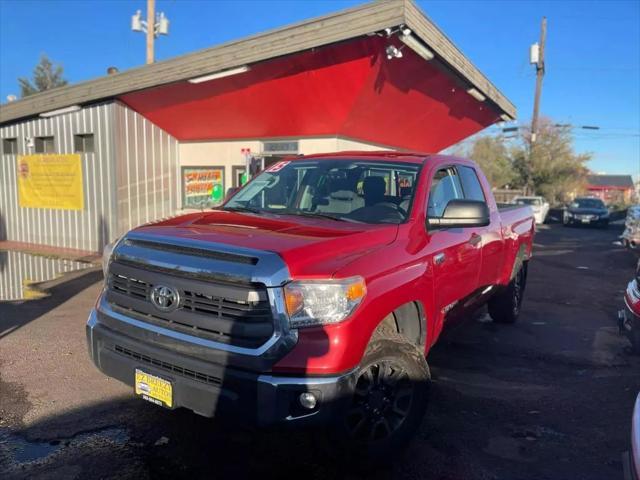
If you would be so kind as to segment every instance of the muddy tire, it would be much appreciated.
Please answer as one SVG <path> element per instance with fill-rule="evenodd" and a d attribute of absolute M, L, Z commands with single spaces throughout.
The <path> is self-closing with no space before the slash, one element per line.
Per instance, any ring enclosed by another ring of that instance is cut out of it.
<path fill-rule="evenodd" d="M 374 336 L 354 376 L 355 380 L 351 396 L 328 429 L 328 439 L 333 454 L 354 468 L 368 470 L 372 467 L 391 464 L 401 456 L 403 451 L 419 428 L 426 411 L 430 379 L 430 372 L 423 353 L 417 347 L 397 336 L 390 338 L 381 338 Z"/>
<path fill-rule="evenodd" d="M 491 299 L 488 304 L 489 313 L 494 322 L 509 324 L 515 323 L 519 316 L 526 286 L 526 278 L 527 268 L 525 263 L 519 270 L 506 288 Z"/>

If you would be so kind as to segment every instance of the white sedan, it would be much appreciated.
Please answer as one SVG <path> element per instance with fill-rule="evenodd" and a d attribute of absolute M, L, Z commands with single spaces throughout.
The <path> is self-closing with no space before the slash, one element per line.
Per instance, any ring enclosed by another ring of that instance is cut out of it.
<path fill-rule="evenodd" d="M 542 224 L 544 223 L 550 208 L 549 203 L 541 196 L 518 196 L 513 199 L 513 203 L 520 205 L 529 205 L 532 209 L 536 224 Z"/>

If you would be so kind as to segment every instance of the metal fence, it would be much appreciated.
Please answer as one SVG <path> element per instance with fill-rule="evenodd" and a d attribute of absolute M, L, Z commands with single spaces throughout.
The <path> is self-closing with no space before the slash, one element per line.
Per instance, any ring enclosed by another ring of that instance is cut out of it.
<path fill-rule="evenodd" d="M 32 119 L 0 127 L 0 139 L 16 139 L 17 154 L 1 152 L 0 160 L 0 239 L 91 251 L 100 251 L 104 245 L 132 227 L 173 214 L 178 209 L 178 144 L 175 139 L 140 115 L 117 101 L 82 108 L 78 111 L 49 118 Z M 84 209 L 80 211 L 45 208 L 23 208 L 18 205 L 17 178 L 17 156 L 32 153 L 27 145 L 36 137 L 54 137 L 53 153 L 66 154 L 75 153 L 74 135 L 93 134 L 94 152 L 82 153 L 84 197 Z"/>
<path fill-rule="evenodd" d="M 175 214 L 178 207 L 180 190 L 178 173 L 179 169 L 178 163 L 179 153 L 177 140 L 139 114 L 120 103 L 114 103 L 115 159 L 116 169 L 117 231 L 119 235 L 136 226 Z"/>
<path fill-rule="evenodd" d="M 512 189 L 493 189 L 493 194 L 495 199 L 497 203 L 511 203 L 515 197 L 520 196 L 524 196 L 525 194 L 524 190 L 516 189 L 510 190 Z"/>
<path fill-rule="evenodd" d="M 67 272 L 91 268 L 91 264 L 67 260 L 41 257 L 14 251 L 0 251 L 0 301 L 21 299 L 25 297 L 30 284 L 53 279 Z"/>

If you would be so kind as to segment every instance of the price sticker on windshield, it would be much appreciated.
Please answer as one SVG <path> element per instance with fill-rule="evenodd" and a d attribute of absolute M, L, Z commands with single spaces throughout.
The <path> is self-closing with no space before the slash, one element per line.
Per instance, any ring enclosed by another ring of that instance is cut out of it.
<path fill-rule="evenodd" d="M 266 172 L 274 173 L 279 171 L 291 162 L 289 161 L 280 161 L 275 164 L 267 169 L 266 168 Z"/>

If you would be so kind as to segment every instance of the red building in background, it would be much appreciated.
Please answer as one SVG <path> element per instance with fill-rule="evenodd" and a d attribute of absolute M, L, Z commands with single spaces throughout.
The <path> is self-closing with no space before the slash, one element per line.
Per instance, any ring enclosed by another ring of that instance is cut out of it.
<path fill-rule="evenodd" d="M 607 204 L 623 203 L 628 204 L 632 202 L 634 198 L 635 190 L 634 184 L 631 175 L 590 175 L 588 178 L 588 184 L 587 189 L 590 195 L 596 196 L 601 199 Z"/>

